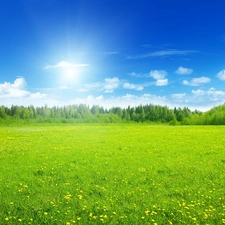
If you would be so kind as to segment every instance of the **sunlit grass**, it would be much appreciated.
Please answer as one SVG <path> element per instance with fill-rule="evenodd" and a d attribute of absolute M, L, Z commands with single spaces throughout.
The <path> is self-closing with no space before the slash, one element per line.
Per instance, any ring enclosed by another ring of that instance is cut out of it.
<path fill-rule="evenodd" d="M 224 137 L 225 127 L 185 127 L 122 125 L 87 125 L 83 126 L 57 126 L 0 128 L 0 139 L 0 224 L 137 224 L 225 224 L 225 199 L 224 195 L 225 187 L 225 156 Z"/>

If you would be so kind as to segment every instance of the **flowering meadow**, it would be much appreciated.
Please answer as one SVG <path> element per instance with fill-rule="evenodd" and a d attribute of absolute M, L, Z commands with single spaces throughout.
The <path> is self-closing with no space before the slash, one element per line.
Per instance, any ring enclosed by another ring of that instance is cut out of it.
<path fill-rule="evenodd" d="M 0 127 L 0 224 L 46 224 L 53 225 L 62 224 L 66 225 L 77 224 L 150 224 L 154 225 L 177 224 L 225 224 L 225 127 L 221 126 L 155 126 L 131 124 L 108 124 L 103 125 L 52 125 L 13 127 Z"/>

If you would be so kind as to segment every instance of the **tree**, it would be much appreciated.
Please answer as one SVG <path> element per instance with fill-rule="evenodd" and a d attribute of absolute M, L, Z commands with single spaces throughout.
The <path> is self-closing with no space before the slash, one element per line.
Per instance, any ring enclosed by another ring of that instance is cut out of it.
<path fill-rule="evenodd" d="M 143 107 L 141 110 L 141 114 L 140 118 L 143 123 L 145 120 L 145 112 Z"/>
<path fill-rule="evenodd" d="M 0 108 L 0 118 L 4 118 L 2 119 L 6 118 L 6 113 L 5 108 L 6 107 L 2 106 Z"/>

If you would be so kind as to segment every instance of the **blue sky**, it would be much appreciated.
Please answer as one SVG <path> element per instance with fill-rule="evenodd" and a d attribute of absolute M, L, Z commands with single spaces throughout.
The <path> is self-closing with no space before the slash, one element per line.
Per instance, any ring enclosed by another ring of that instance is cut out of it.
<path fill-rule="evenodd" d="M 166 105 L 170 107 L 187 107 L 204 111 L 225 102 L 225 0 L 214 1 L 210 0 L 176 0 L 172 1 L 164 0 L 144 0 L 136 1 L 112 0 L 2 0 L 0 10 L 0 105 L 10 106 L 15 105 L 63 105 L 83 103 L 89 105 L 97 104 L 107 108 L 114 106 L 127 107 L 128 105 L 135 106 L 142 104 L 153 104 Z"/>

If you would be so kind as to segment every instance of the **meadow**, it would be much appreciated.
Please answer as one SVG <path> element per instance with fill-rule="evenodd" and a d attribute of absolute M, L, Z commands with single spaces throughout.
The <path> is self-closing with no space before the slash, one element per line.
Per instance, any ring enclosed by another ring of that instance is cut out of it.
<path fill-rule="evenodd" d="M 58 224 L 70 225 L 75 224 L 150 224 L 154 225 L 175 224 L 225 224 L 225 142 L 224 138 L 225 126 L 155 126 L 131 124 L 109 125 L 68 125 L 60 126 L 48 125 L 13 127 L 0 127 L 0 224 L 47 224 L 51 225 Z"/>

